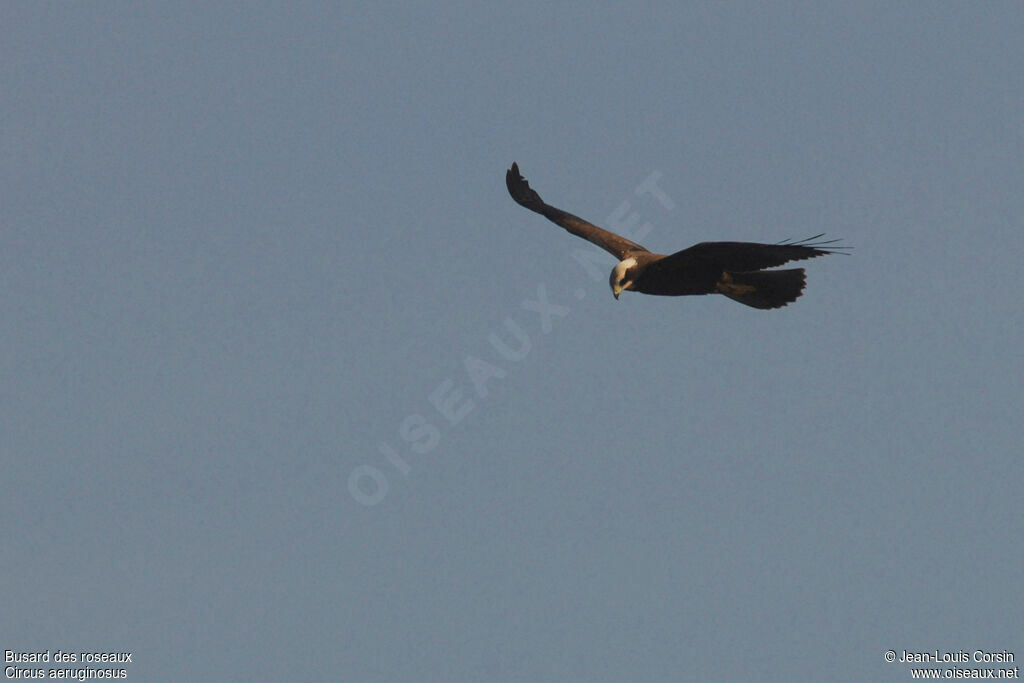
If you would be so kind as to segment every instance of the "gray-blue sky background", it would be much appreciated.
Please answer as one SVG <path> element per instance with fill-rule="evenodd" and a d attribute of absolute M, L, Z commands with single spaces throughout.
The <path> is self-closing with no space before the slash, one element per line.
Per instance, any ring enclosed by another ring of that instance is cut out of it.
<path fill-rule="evenodd" d="M 0 10 L 0 332 L 3 564 L 0 649 L 133 650 L 132 679 L 533 680 L 906 680 L 909 666 L 883 662 L 884 650 L 1024 650 L 1022 466 L 1024 217 L 1024 6 L 1018 3 L 747 3 L 639 8 L 534 4 L 358 7 L 326 3 L 6 3 Z M 856 247 L 852 256 L 811 260 L 805 296 L 782 311 L 760 312 L 719 297 L 611 297 L 604 274 L 594 281 L 572 256 L 584 243 L 510 201 L 502 177 L 513 159 L 545 200 L 601 224 L 635 220 L 649 249 L 667 253 L 707 239 L 774 241 L 826 232 Z M 388 483 L 376 506 L 359 503 L 349 484 L 358 467 L 373 467 Z M 546 332 L 531 305 L 540 287 L 560 310 Z M 452 425 L 430 401 L 437 388 L 456 406 L 473 406 Z M 635 190 L 655 173 L 673 208 Z M 530 347 L 519 360 L 501 356 L 489 336 Z M 480 397 L 466 366 L 491 374 Z"/>

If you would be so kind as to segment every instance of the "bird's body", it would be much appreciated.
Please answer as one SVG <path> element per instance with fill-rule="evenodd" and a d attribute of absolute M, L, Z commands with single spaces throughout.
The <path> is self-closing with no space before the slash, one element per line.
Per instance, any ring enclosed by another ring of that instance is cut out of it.
<path fill-rule="evenodd" d="M 615 297 L 626 290 L 655 295 L 674 296 L 719 293 L 751 307 L 769 309 L 785 306 L 800 296 L 805 284 L 805 269 L 765 270 L 790 262 L 842 251 L 845 247 L 830 246 L 836 241 L 814 242 L 821 234 L 800 242 L 769 244 L 742 242 L 703 242 L 670 255 L 655 254 L 638 244 L 545 203 L 521 175 L 514 162 L 506 175 L 506 183 L 510 194 L 517 203 L 548 218 L 568 231 L 597 245 L 620 259 L 610 275 L 610 284 Z"/>

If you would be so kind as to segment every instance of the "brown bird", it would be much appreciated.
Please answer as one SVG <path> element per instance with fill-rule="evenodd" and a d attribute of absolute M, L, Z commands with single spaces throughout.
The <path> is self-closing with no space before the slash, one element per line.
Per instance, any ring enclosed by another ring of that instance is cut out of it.
<path fill-rule="evenodd" d="M 513 163 L 505 176 L 509 193 L 518 204 L 544 216 L 573 234 L 592 242 L 621 260 L 610 273 L 610 286 L 616 299 L 626 290 L 655 295 L 677 296 L 719 293 L 748 306 L 761 309 L 772 309 L 784 306 L 801 296 L 805 283 L 805 269 L 765 270 L 787 263 L 845 251 L 851 247 L 835 246 L 836 240 L 817 241 L 824 233 L 801 241 L 766 244 L 743 242 L 703 242 L 670 255 L 655 254 L 638 244 L 546 203 L 521 175 L 517 163 Z"/>

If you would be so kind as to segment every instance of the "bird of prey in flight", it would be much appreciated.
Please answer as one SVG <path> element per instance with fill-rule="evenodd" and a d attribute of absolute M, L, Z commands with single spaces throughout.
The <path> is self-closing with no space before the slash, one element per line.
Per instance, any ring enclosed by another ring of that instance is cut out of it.
<path fill-rule="evenodd" d="M 805 283 L 805 269 L 766 270 L 786 263 L 841 252 L 849 247 L 833 246 L 838 240 L 817 241 L 823 233 L 802 241 L 767 244 L 744 242 L 703 242 L 670 255 L 655 254 L 638 244 L 546 203 L 520 173 L 517 162 L 506 173 L 506 184 L 511 197 L 520 205 L 542 215 L 571 233 L 595 244 L 620 259 L 610 274 L 610 286 L 616 299 L 626 290 L 655 295 L 677 296 L 719 293 L 748 306 L 761 309 L 772 309 L 784 306 L 801 296 Z"/>

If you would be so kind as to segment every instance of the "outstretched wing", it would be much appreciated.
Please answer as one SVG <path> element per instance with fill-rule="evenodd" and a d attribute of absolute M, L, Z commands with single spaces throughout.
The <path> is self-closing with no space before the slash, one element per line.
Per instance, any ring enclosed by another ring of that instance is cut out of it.
<path fill-rule="evenodd" d="M 704 242 L 666 257 L 663 266 L 683 266 L 696 262 L 714 265 L 722 270 L 735 271 L 752 271 L 775 267 L 791 261 L 798 261 L 835 253 L 844 253 L 851 247 L 835 246 L 837 240 L 815 241 L 822 237 L 823 233 L 804 240 L 774 244 L 766 244 L 743 242 Z"/>
<path fill-rule="evenodd" d="M 511 197 L 520 205 L 544 216 L 573 234 L 588 240 L 622 260 L 631 252 L 647 252 L 645 248 L 621 236 L 594 225 L 576 216 L 545 203 L 536 191 L 532 189 L 520 173 L 517 163 L 514 162 L 506 174 L 506 184 Z"/>

